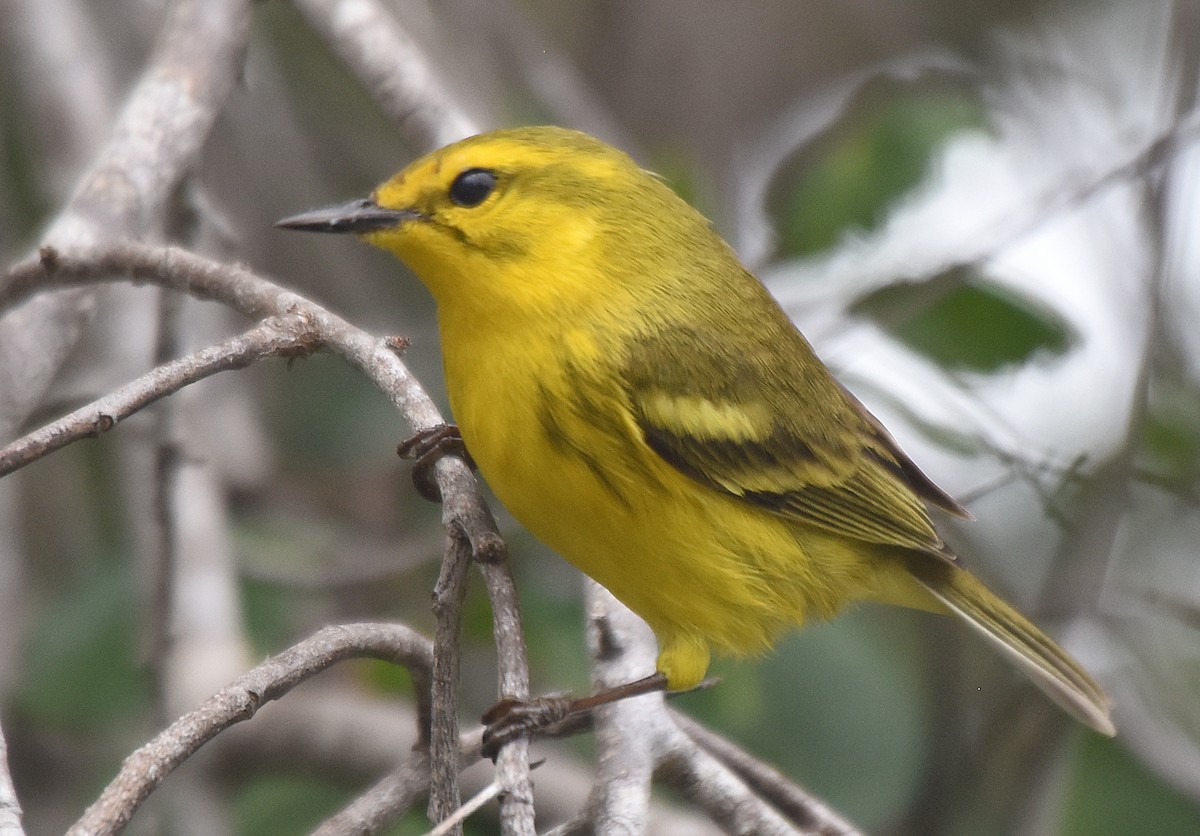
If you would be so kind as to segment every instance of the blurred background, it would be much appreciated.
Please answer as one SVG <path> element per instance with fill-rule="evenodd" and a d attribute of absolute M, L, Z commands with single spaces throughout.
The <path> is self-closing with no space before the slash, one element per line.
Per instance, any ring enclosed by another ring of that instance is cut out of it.
<path fill-rule="evenodd" d="M 871 607 L 788 637 L 768 659 L 719 662 L 720 687 L 680 699 L 684 709 L 768 760 L 871 833 L 1200 833 L 1200 120 L 1200 3 L 941 0 L 761 0 L 755 4 L 617 0 L 399 0 L 388 5 L 462 109 L 482 128 L 549 122 L 585 129 L 626 149 L 700 208 L 779 297 L 835 373 L 879 416 L 923 469 L 973 511 L 976 523 L 940 522 L 968 565 L 1064 642 L 1113 694 L 1120 737 L 1109 741 L 1072 725 L 957 622 Z M 274 361 L 192 387 L 177 398 L 184 477 L 205 487 L 187 507 L 179 537 L 195 531 L 191 621 L 172 624 L 176 641 L 194 648 L 181 677 L 153 662 L 153 574 L 147 569 L 148 443 L 164 415 L 155 409 L 0 480 L 0 713 L 30 833 L 61 831 L 93 797 L 132 748 L 254 662 L 330 622 L 394 618 L 430 633 L 429 597 L 442 548 L 438 509 L 418 498 L 393 448 L 409 432 L 381 394 L 337 358 L 321 355 L 294 362 Z M 169 238 L 221 259 L 243 261 L 376 333 L 408 336 L 407 363 L 444 406 L 432 302 L 400 265 L 352 240 L 278 232 L 272 222 L 308 207 L 359 196 L 427 149 L 406 143 L 297 7 L 282 0 L 257 2 L 243 70 L 194 173 L 148 239 Z M 29 254 L 107 132 L 145 64 L 169 4 L 153 0 L 5 0 L 0 5 L 0 256 L 7 265 Z M 362 789 L 376 764 L 257 745 L 189 795 L 185 775 L 171 798 L 136 818 L 130 832 L 303 833 Z M 589 689 L 579 576 L 503 516 L 527 624 L 535 691 Z M 21 427 L 28 430 L 152 368 L 157 304 L 152 291 L 123 287 L 104 296 L 67 368 Z M 476 583 L 466 627 L 464 717 L 494 701 L 490 612 Z M 407 701 L 405 677 L 365 662 L 329 673 L 324 687 L 361 708 Z M 182 349 L 207 344 L 247 324 L 215 306 L 184 300 Z M 208 809 L 210 817 L 185 825 L 170 809 Z M 586 766 L 587 740 L 565 750 Z M 418 816 L 396 832 L 422 832 Z M 486 817 L 467 832 L 491 832 Z"/>

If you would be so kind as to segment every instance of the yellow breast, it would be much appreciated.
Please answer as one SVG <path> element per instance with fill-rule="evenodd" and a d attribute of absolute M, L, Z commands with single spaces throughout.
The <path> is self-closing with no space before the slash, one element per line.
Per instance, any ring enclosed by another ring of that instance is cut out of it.
<path fill-rule="evenodd" d="M 843 605 L 850 582 L 863 586 L 863 578 L 828 574 L 813 563 L 847 563 L 840 544 L 813 531 L 801 535 L 793 524 L 699 484 L 672 468 L 643 442 L 617 382 L 621 376 L 600 363 L 619 363 L 619 353 L 577 330 L 542 339 L 498 338 L 498 330 L 473 327 L 446 335 L 445 371 L 454 415 L 482 475 L 511 513 L 543 542 L 615 594 L 650 624 L 658 636 L 664 658 L 683 657 L 679 672 L 666 671 L 674 687 L 689 687 L 703 676 L 710 647 L 747 654 L 764 650 L 788 627 L 802 622 L 811 611 L 826 618 Z M 443 329 L 464 325 L 443 320 Z M 590 378 L 571 370 L 592 369 Z"/>

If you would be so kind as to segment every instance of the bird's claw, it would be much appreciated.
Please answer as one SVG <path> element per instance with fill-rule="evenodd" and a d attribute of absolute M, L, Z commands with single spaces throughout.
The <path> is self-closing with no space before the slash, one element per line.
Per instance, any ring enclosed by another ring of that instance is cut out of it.
<path fill-rule="evenodd" d="M 483 734 L 482 753 L 484 757 L 494 761 L 503 746 L 519 738 L 547 728 L 565 719 L 572 713 L 574 700 L 566 696 L 556 695 L 527 700 L 505 698 L 490 708 L 481 718 L 486 727 Z"/>
<path fill-rule="evenodd" d="M 441 502 L 441 493 L 433 473 L 433 466 L 443 455 L 452 454 L 461 457 L 470 467 L 474 468 L 474 463 L 467 452 L 458 426 L 451 424 L 443 424 L 418 432 L 398 445 L 397 452 L 400 457 L 414 461 L 412 476 L 414 486 L 420 495 L 431 502 Z"/>

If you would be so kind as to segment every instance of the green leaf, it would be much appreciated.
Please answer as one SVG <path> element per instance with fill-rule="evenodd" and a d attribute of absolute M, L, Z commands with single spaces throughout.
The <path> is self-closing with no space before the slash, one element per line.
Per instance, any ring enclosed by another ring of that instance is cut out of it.
<path fill-rule="evenodd" d="M 965 270 L 955 270 L 925 282 L 896 284 L 876 291 L 859 300 L 851 309 L 853 313 L 871 318 L 900 342 L 946 368 L 982 372 L 994 372 L 1008 366 L 1026 363 L 1039 354 L 1062 355 L 1072 346 L 1075 336 L 1069 325 L 1050 310 L 1005 288 L 973 276 Z"/>

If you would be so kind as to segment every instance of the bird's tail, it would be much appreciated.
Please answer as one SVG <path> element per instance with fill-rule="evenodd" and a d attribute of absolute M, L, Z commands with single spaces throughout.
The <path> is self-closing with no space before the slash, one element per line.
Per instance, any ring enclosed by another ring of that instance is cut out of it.
<path fill-rule="evenodd" d="M 1010 605 L 993 593 L 979 580 L 962 568 L 922 556 L 908 560 L 908 571 L 918 582 L 944 605 L 967 622 L 996 646 L 1053 701 L 1077 719 L 1105 735 L 1112 736 L 1116 733 L 1110 714 L 1110 699 L 1077 661 Z"/>

